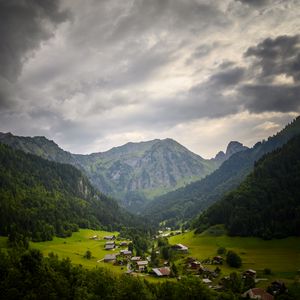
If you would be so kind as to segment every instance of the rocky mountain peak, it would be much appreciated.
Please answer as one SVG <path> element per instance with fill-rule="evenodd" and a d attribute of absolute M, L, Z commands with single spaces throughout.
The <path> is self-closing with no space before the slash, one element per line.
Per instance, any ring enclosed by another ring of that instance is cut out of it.
<path fill-rule="evenodd" d="M 231 141 L 228 145 L 226 151 L 226 159 L 227 159 L 232 155 L 238 152 L 243 151 L 249 148 L 245 146 L 241 143 L 237 141 Z"/>

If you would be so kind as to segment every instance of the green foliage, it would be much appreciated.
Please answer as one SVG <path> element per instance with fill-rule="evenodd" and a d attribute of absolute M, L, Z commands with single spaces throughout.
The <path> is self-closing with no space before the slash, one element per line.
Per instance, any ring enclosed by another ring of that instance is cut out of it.
<path fill-rule="evenodd" d="M 201 283 L 201 279 L 197 278 L 184 278 L 177 282 L 166 281 L 154 284 L 128 275 L 117 276 L 105 269 L 97 268 L 89 271 L 79 266 L 73 266 L 69 259 L 58 260 L 57 256 L 50 254 L 47 258 L 43 258 L 40 252 L 36 250 L 28 250 L 24 252 L 10 251 L 6 253 L 0 251 L 0 285 L 1 299 L 11 300 L 14 299 L 62 299 L 69 300 L 101 299 L 106 300 L 110 299 L 119 300 L 127 299 L 148 300 L 168 299 L 172 300 L 183 299 L 222 300 L 223 299 L 236 299 L 234 295 L 230 298 L 230 294 L 219 294 L 210 290 Z"/>
<path fill-rule="evenodd" d="M 300 166 L 300 135 L 291 140 L 281 148 L 264 156 L 255 165 L 254 170 L 238 188 L 226 196 L 220 201 L 208 209 L 198 220 L 197 228 L 219 224 L 224 224 L 228 230 L 230 235 L 249 236 L 257 236 L 266 239 L 287 237 L 288 236 L 300 236 L 300 178 L 299 174 Z"/>
<path fill-rule="evenodd" d="M 183 220 L 187 220 L 196 216 L 202 211 L 206 209 L 211 205 L 222 198 L 225 194 L 236 188 L 246 177 L 253 169 L 255 162 L 261 158 L 265 154 L 273 151 L 283 145 L 296 135 L 300 134 L 300 116 L 284 129 L 276 135 L 271 137 L 266 141 L 256 144 L 253 148 L 240 152 L 234 154 L 215 171 L 201 180 L 197 181 L 177 190 L 156 198 L 145 207 L 143 214 L 150 217 L 154 220 L 158 222 L 169 220 L 175 220 L 179 223 Z M 201 228 L 201 232 L 208 227 L 204 219 L 195 224 L 195 228 Z M 238 223 L 235 227 L 239 227 Z"/>
<path fill-rule="evenodd" d="M 93 258 L 92 257 L 92 254 L 90 250 L 87 250 L 84 255 L 84 258 L 89 259 Z"/>
<path fill-rule="evenodd" d="M 221 255 L 226 254 L 227 251 L 225 247 L 219 247 L 217 251 L 217 254 Z"/>
<path fill-rule="evenodd" d="M 46 160 L 34 155 L 26 154 L 21 151 L 16 151 L 0 143 L 0 235 L 10 235 L 9 241 L 11 245 L 22 243 L 26 249 L 26 242 L 25 238 L 29 237 L 34 241 L 42 241 L 51 240 L 54 234 L 60 237 L 68 237 L 80 227 L 94 229 L 112 227 L 116 229 L 120 228 L 120 224 L 131 226 L 138 226 L 142 224 L 139 220 L 120 209 L 115 201 L 103 195 L 94 189 L 84 175 L 78 170 L 70 165 L 56 163 Z"/>
<path fill-rule="evenodd" d="M 231 251 L 231 250 L 227 252 L 226 259 L 227 264 L 231 267 L 238 268 L 242 265 L 242 260 L 238 254 L 233 251 Z"/>

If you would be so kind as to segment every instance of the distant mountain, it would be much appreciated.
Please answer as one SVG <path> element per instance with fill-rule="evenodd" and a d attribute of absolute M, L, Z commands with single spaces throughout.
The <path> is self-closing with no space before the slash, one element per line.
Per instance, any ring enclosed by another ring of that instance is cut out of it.
<path fill-rule="evenodd" d="M 281 148 L 265 155 L 255 164 L 254 169 L 247 177 L 238 188 L 213 205 L 204 213 L 199 218 L 195 224 L 198 232 L 216 224 L 225 224 L 230 235 L 249 236 L 256 236 L 266 238 L 280 238 L 290 236 L 300 236 L 300 135 L 298 135 Z"/>
<path fill-rule="evenodd" d="M 172 139 L 167 139 L 163 140 L 156 140 L 139 143 L 129 143 L 123 146 L 117 147 L 103 153 L 97 153 L 89 155 L 73 155 L 77 160 L 97 187 L 104 192 L 114 196 L 123 200 L 123 204 L 128 208 L 135 211 L 149 198 L 168 192 L 205 176 L 210 173 L 218 167 L 220 163 L 210 160 L 206 160 L 190 151 Z"/>
<path fill-rule="evenodd" d="M 119 207 L 116 201 L 101 194 L 91 185 L 85 175 L 73 166 L 49 161 L 35 155 L 27 154 L 19 150 L 14 150 L 5 144 L 0 144 L 0 235 L 7 235 L 24 234 L 37 241 L 51 239 L 53 235 L 64 236 L 69 235 L 79 227 L 84 228 L 93 228 L 118 229 L 123 225 L 137 226 L 136 219 Z"/>
<path fill-rule="evenodd" d="M 300 117 L 298 117 L 282 131 L 265 141 L 257 143 L 253 148 L 249 149 L 233 154 L 215 171 L 202 180 L 195 182 L 177 190 L 156 198 L 144 208 L 142 214 L 146 216 L 151 216 L 152 219 L 158 222 L 163 220 L 168 221 L 168 224 L 173 225 L 184 220 L 188 220 L 197 216 L 202 211 L 221 198 L 225 194 L 237 187 L 253 169 L 255 161 L 259 160 L 263 155 L 280 147 L 290 140 L 291 138 L 300 133 Z"/>
<path fill-rule="evenodd" d="M 172 139 L 158 140 L 160 139 L 138 143 L 131 143 L 100 153 L 95 153 L 88 155 L 82 155 L 72 154 L 61 149 L 58 145 L 44 137 L 21 137 L 15 136 L 10 133 L 0 133 L 0 142 L 21 150 L 27 153 L 38 155 L 46 159 L 62 163 L 68 163 L 84 171 L 95 187 L 104 193 L 120 199 L 123 206 L 135 212 L 149 199 L 176 189 L 194 181 L 201 179 L 216 169 L 234 152 L 244 150 L 244 146 L 237 142 L 233 142 L 228 145 L 225 156 L 221 159 L 205 159 L 193 153 Z"/>
<path fill-rule="evenodd" d="M 222 151 L 218 152 L 216 156 L 212 160 L 222 163 L 226 160 L 230 158 L 232 155 L 241 151 L 247 150 L 248 148 L 239 142 L 235 141 L 231 141 L 228 145 L 225 153 Z"/>

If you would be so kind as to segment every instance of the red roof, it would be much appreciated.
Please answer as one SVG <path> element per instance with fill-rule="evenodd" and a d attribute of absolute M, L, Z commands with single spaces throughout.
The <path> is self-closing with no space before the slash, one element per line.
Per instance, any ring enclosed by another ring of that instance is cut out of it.
<path fill-rule="evenodd" d="M 264 289 L 258 288 L 254 288 L 249 290 L 244 294 L 248 294 L 250 297 L 250 299 L 256 299 L 257 296 L 260 296 L 260 299 L 263 300 L 274 300 L 274 298 L 271 294 L 267 293 Z"/>

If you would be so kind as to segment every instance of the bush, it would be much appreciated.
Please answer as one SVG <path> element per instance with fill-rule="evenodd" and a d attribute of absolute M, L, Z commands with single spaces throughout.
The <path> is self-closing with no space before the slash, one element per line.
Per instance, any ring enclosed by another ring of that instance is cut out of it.
<path fill-rule="evenodd" d="M 239 268 L 242 264 L 242 260 L 240 256 L 236 253 L 233 251 L 228 251 L 226 258 L 226 261 L 228 265 L 235 268 Z"/>
<path fill-rule="evenodd" d="M 223 255 L 221 254 L 226 254 L 227 251 L 225 247 L 219 247 L 217 251 L 218 254 Z"/>

